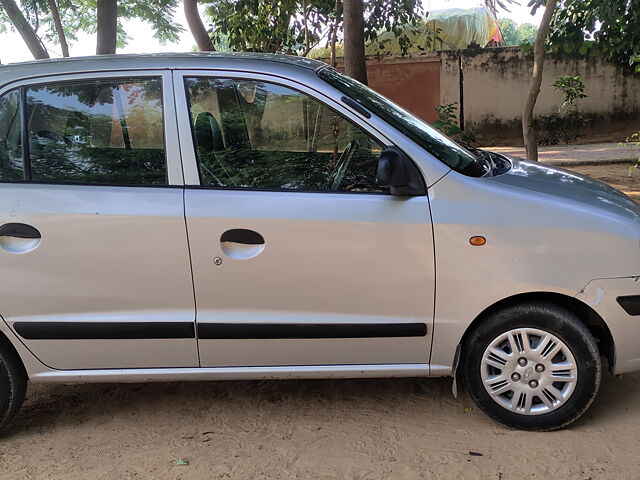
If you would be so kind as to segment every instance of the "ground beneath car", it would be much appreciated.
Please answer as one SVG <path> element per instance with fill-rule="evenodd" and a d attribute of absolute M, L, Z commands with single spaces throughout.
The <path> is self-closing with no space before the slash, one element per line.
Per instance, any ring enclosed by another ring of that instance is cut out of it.
<path fill-rule="evenodd" d="M 640 373 L 617 378 L 606 375 L 599 396 L 585 416 L 562 432 L 528 433 L 504 429 L 480 413 L 465 394 L 456 400 L 451 395 L 451 379 L 404 379 L 228 382 L 112 385 L 30 385 L 27 401 L 14 426 L 0 440 L 0 476 L 3 480 L 32 479 L 133 479 L 302 478 L 406 479 L 427 478 L 486 479 L 637 479 L 640 466 Z M 579 172 L 603 179 L 640 201 L 640 176 L 627 177 L 627 165 L 599 165 L 573 168 Z"/>

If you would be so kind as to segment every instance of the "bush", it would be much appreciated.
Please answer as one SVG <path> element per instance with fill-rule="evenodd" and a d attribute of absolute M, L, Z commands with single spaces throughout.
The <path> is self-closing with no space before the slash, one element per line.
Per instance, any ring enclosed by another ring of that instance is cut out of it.
<path fill-rule="evenodd" d="M 633 157 L 634 164 L 629 168 L 628 175 L 631 176 L 635 170 L 639 169 L 640 163 L 640 132 L 636 132 L 631 135 L 625 139 L 626 140 L 619 145 L 628 147 L 631 150 Z"/>
<path fill-rule="evenodd" d="M 564 97 L 564 102 L 557 113 L 539 116 L 537 120 L 538 127 L 545 132 L 539 141 L 539 145 L 556 145 L 562 142 L 569 144 L 575 142 L 584 135 L 577 133 L 582 129 L 590 125 L 590 119 L 578 110 L 577 102 L 588 96 L 584 93 L 585 87 L 580 76 L 562 75 L 552 85 L 555 90 L 561 92 Z"/>
<path fill-rule="evenodd" d="M 577 111 L 572 111 L 563 113 L 554 113 L 547 115 L 542 115 L 536 118 L 536 129 L 540 130 L 544 132 L 538 143 L 541 145 L 557 145 L 561 143 L 569 144 L 575 142 L 585 136 L 577 132 L 591 124 L 591 120 L 581 112 Z"/>
<path fill-rule="evenodd" d="M 467 146 L 472 147 L 474 146 L 478 136 L 478 132 L 476 130 L 469 128 L 462 130 L 458 125 L 457 108 L 458 110 L 458 102 L 445 104 L 436 106 L 435 110 L 440 118 L 432 125 L 437 129 L 452 139 L 461 144 Z"/>

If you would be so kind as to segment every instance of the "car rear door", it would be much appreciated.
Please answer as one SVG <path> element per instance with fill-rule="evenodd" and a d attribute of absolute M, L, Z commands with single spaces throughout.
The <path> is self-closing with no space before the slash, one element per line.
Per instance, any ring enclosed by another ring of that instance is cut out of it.
<path fill-rule="evenodd" d="M 31 80 L 5 88 L 0 98 L 5 134 L 0 160 L 0 273 L 4 279 L 0 294 L 0 313 L 19 338 L 45 365 L 57 369 L 83 369 L 199 366 L 194 327 L 195 312 L 183 207 L 183 186 L 170 73 L 137 71 L 133 72 L 92 73 Z"/>
<path fill-rule="evenodd" d="M 376 186 L 373 178 L 379 153 L 390 142 L 358 123 L 354 114 L 337 103 L 294 81 L 251 73 L 186 71 L 174 73 L 182 152 L 186 177 L 185 208 L 195 287 L 200 360 L 203 367 L 293 366 L 298 365 L 428 364 L 431 343 L 434 288 L 434 260 L 428 197 L 397 198 Z"/>

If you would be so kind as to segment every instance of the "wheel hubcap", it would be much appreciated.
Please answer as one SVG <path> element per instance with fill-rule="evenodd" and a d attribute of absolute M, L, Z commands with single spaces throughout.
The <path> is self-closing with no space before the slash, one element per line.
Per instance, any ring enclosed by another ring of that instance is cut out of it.
<path fill-rule="evenodd" d="M 526 415 L 538 415 L 548 413 L 561 407 L 574 392 L 578 375 L 575 358 L 566 344 L 555 336 L 543 330 L 531 328 L 519 328 L 502 333 L 489 344 L 483 355 L 481 367 L 481 377 L 486 390 L 494 401 L 503 407 L 513 412 Z"/>

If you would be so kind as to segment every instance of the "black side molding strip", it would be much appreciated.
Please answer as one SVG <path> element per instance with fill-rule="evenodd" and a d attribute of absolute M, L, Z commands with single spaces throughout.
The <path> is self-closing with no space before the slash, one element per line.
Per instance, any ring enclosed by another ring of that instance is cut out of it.
<path fill-rule="evenodd" d="M 620 296 L 616 299 L 619 304 L 629 315 L 634 316 L 640 316 L 640 295 L 634 295 L 630 296 Z"/>
<path fill-rule="evenodd" d="M 18 321 L 13 324 L 15 330 L 22 338 L 30 340 L 122 339 L 170 339 L 195 338 L 195 331 L 193 322 L 107 322 L 103 323 L 83 322 L 22 322 Z"/>
<path fill-rule="evenodd" d="M 267 324 L 261 323 L 257 324 L 237 323 L 204 323 L 198 325 L 198 339 L 315 339 L 338 338 L 369 338 L 392 337 L 421 337 L 427 335 L 427 326 L 423 323 L 390 323 L 381 324 L 377 323 L 335 324 Z"/>
<path fill-rule="evenodd" d="M 381 324 L 377 323 L 335 324 L 290 324 L 207 323 L 198 325 L 198 338 L 203 339 L 312 339 L 337 338 L 423 337 L 427 334 L 427 326 L 423 323 L 403 323 Z M 83 322 L 18 322 L 13 324 L 15 330 L 23 338 L 29 340 L 71 340 L 94 339 L 166 339 L 195 338 L 194 324 L 190 322 L 107 322 L 103 323 Z"/>

